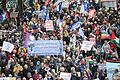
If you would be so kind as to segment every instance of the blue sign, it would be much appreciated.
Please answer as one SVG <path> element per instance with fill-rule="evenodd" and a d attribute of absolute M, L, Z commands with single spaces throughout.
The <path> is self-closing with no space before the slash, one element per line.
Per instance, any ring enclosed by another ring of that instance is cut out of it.
<path fill-rule="evenodd" d="M 34 54 L 39 55 L 62 55 L 63 53 L 63 41 L 59 40 L 38 40 L 36 41 L 32 41 L 28 43 L 28 53 L 31 55 L 36 55 Z"/>

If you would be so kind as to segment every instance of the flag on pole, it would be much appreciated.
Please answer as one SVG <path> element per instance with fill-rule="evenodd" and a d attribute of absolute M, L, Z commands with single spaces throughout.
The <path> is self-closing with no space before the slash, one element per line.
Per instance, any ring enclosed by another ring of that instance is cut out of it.
<path fill-rule="evenodd" d="M 44 8 L 41 10 L 42 16 L 45 20 L 50 20 L 49 12 Z"/>
<path fill-rule="evenodd" d="M 14 19 L 14 21 L 17 22 L 17 18 L 15 14 Z"/>
<path fill-rule="evenodd" d="M 80 37 L 81 35 L 84 39 L 85 36 L 83 31 L 80 27 L 79 31 Z"/>
<path fill-rule="evenodd" d="M 110 35 L 106 32 L 101 32 L 101 39 L 109 39 L 110 37 Z"/>
<path fill-rule="evenodd" d="M 87 2 L 85 2 L 83 3 L 84 7 L 84 11 L 88 11 L 89 7 L 89 3 Z"/>
<path fill-rule="evenodd" d="M 29 41 L 34 41 L 35 39 L 35 38 L 31 33 L 27 32 L 26 33 L 24 43 L 24 45 L 26 48 Z"/>
<path fill-rule="evenodd" d="M 120 39 L 116 37 L 114 32 L 112 32 L 111 39 L 111 41 L 109 41 L 117 45 L 117 47 L 119 47 L 120 49 Z"/>
<path fill-rule="evenodd" d="M 75 30 L 75 29 L 80 27 L 81 25 L 81 21 L 77 21 L 79 22 L 73 24 L 71 27 L 71 29 Z"/>
<path fill-rule="evenodd" d="M 59 14 L 62 8 L 62 2 L 60 2 L 57 6 L 56 10 Z"/>
<path fill-rule="evenodd" d="M 26 23 L 25 21 L 23 25 L 24 31 L 25 34 L 27 32 L 27 28 Z"/>
<path fill-rule="evenodd" d="M 46 7 L 48 5 L 51 0 L 46 0 L 45 5 Z"/>
<path fill-rule="evenodd" d="M 81 11 L 80 9 L 81 13 L 87 13 L 87 12 L 89 9 L 89 3 L 88 2 L 84 2 L 81 6 Z"/>
<path fill-rule="evenodd" d="M 49 14 L 50 13 L 46 11 L 46 15 L 45 20 L 50 20 Z"/>

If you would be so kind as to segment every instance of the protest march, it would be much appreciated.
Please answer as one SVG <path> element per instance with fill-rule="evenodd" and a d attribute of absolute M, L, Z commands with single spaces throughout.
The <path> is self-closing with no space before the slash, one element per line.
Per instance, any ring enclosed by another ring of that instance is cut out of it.
<path fill-rule="evenodd" d="M 0 3 L 0 80 L 120 80 L 120 0 L 1 0 Z"/>

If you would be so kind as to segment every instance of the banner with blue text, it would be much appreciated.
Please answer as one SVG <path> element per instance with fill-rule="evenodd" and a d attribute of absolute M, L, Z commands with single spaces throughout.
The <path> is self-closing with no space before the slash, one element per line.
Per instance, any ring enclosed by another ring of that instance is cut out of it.
<path fill-rule="evenodd" d="M 37 41 L 32 41 L 28 43 L 28 53 L 31 55 L 62 55 L 63 53 L 63 41 L 59 40 L 35 40 Z"/>

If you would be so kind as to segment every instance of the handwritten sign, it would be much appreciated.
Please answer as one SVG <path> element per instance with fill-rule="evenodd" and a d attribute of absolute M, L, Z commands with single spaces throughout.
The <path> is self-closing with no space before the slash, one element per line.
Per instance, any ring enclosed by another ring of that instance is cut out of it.
<path fill-rule="evenodd" d="M 60 74 L 60 78 L 63 78 L 63 80 L 70 80 L 71 78 L 71 73 L 67 73 L 61 72 Z"/>
<path fill-rule="evenodd" d="M 14 48 L 14 45 L 8 42 L 5 42 L 4 40 L 2 50 L 7 51 L 11 53 Z"/>
<path fill-rule="evenodd" d="M 83 41 L 81 48 L 81 50 L 90 51 L 92 47 L 94 44 L 94 42 L 90 41 Z"/>
<path fill-rule="evenodd" d="M 45 22 L 45 27 L 47 31 L 51 31 L 52 30 L 53 32 L 54 28 L 53 25 L 53 21 L 52 20 L 48 20 L 46 21 Z"/>

